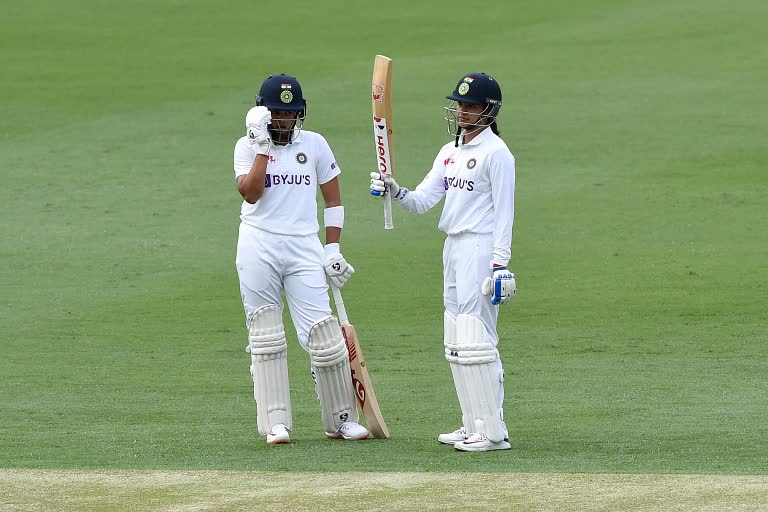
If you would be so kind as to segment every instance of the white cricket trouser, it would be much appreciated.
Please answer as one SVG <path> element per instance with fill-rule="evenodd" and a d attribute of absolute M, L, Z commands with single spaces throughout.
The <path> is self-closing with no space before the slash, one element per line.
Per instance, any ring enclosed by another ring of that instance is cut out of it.
<path fill-rule="evenodd" d="M 314 324 L 331 314 L 325 271 L 323 265 L 324 249 L 317 235 L 296 236 L 275 234 L 241 223 L 239 231 L 236 262 L 247 326 L 253 313 L 260 307 L 270 304 L 278 304 L 283 309 L 282 293 L 285 293 L 292 320 L 302 347 L 307 350 L 309 330 Z"/>
<path fill-rule="evenodd" d="M 460 314 L 468 314 L 479 318 L 483 323 L 490 338 L 496 347 L 498 343 L 497 322 L 499 305 L 492 305 L 488 296 L 482 296 L 481 289 L 483 280 L 492 275 L 493 234 L 479 234 L 467 233 L 457 235 L 449 235 L 445 240 L 443 255 L 444 283 L 444 305 L 447 312 L 455 318 Z"/>
<path fill-rule="evenodd" d="M 484 279 L 492 275 L 493 234 L 466 234 L 450 235 L 445 240 L 443 255 L 444 283 L 444 308 L 455 320 L 458 314 L 466 314 L 474 316 L 481 320 L 494 347 L 498 347 L 497 323 L 499 306 L 491 304 L 489 296 L 482 295 L 481 286 Z M 503 382 L 499 382 L 498 388 L 499 404 L 504 404 L 504 389 Z M 499 356 L 497 355 L 496 364 L 499 374 L 503 375 L 503 367 Z"/>

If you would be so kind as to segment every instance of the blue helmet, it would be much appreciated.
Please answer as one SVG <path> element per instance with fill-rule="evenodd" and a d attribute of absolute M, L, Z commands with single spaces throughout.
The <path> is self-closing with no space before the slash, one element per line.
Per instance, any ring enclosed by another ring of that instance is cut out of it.
<path fill-rule="evenodd" d="M 464 76 L 457 84 L 452 94 L 445 98 L 459 102 L 476 105 L 484 105 L 490 108 L 487 115 L 494 118 L 498 115 L 502 102 L 502 94 L 501 89 L 497 81 L 490 76 L 484 73 L 471 73 Z"/>
<path fill-rule="evenodd" d="M 271 122 L 269 129 L 274 143 L 281 145 L 291 143 L 296 140 L 301 132 L 306 115 L 306 100 L 303 96 L 301 86 L 296 78 L 285 74 L 269 75 L 262 84 L 259 94 L 256 98 L 256 106 L 264 106 L 272 112 L 280 111 L 295 112 L 293 120 L 289 126 L 282 125 L 278 122 Z"/>
<path fill-rule="evenodd" d="M 270 75 L 262 84 L 258 96 L 256 96 L 256 105 L 266 107 L 272 111 L 293 111 L 302 112 L 298 117 L 303 117 L 306 110 L 306 101 L 302 94 L 301 86 L 296 78 L 285 74 L 280 74 L 276 75 Z"/>
<path fill-rule="evenodd" d="M 456 138 L 456 146 L 458 146 L 460 135 L 463 131 L 458 122 L 459 103 L 484 106 L 480 120 L 473 129 L 468 132 L 464 129 L 464 133 L 472 133 L 489 125 L 494 134 L 499 135 L 496 119 L 499 113 L 502 102 L 502 96 L 501 89 L 497 81 L 485 73 L 469 73 L 461 78 L 450 96 L 445 97 L 453 102 L 446 107 L 447 115 L 445 119 L 448 123 L 448 133 Z"/>

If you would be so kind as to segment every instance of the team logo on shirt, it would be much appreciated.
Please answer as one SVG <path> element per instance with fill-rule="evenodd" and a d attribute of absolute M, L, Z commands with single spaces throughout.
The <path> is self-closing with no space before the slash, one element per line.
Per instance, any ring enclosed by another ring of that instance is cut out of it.
<path fill-rule="evenodd" d="M 467 167 L 468 169 L 472 169 L 476 166 L 477 162 L 478 161 L 474 158 L 471 158 L 467 163 Z"/>
<path fill-rule="evenodd" d="M 308 159 L 306 155 L 306 154 L 299 152 L 296 156 L 296 161 L 300 164 L 306 164 Z"/>

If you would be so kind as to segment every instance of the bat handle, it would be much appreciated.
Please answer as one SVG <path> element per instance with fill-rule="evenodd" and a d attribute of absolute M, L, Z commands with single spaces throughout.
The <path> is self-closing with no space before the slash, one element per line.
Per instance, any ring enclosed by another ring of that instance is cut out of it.
<path fill-rule="evenodd" d="M 345 325 L 349 324 L 348 318 L 344 304 L 340 289 L 332 283 L 330 285 L 332 291 L 337 312 L 339 319 L 341 325 Z"/>
<path fill-rule="evenodd" d="M 391 195 L 388 190 L 384 197 L 384 226 L 385 230 L 392 230 L 394 227 L 393 222 L 392 205 Z"/>

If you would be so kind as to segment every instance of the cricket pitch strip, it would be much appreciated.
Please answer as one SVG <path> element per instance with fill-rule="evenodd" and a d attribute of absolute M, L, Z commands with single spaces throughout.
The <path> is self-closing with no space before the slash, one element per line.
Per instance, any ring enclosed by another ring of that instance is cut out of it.
<path fill-rule="evenodd" d="M 221 511 L 248 510 L 271 511 L 359 510 L 372 511 L 473 511 L 504 510 L 527 511 L 741 511 L 764 510 L 768 492 L 768 476 L 524 473 L 380 473 L 179 471 L 107 471 L 0 469 L 0 510 L 5 511 L 191 511 Z"/>

